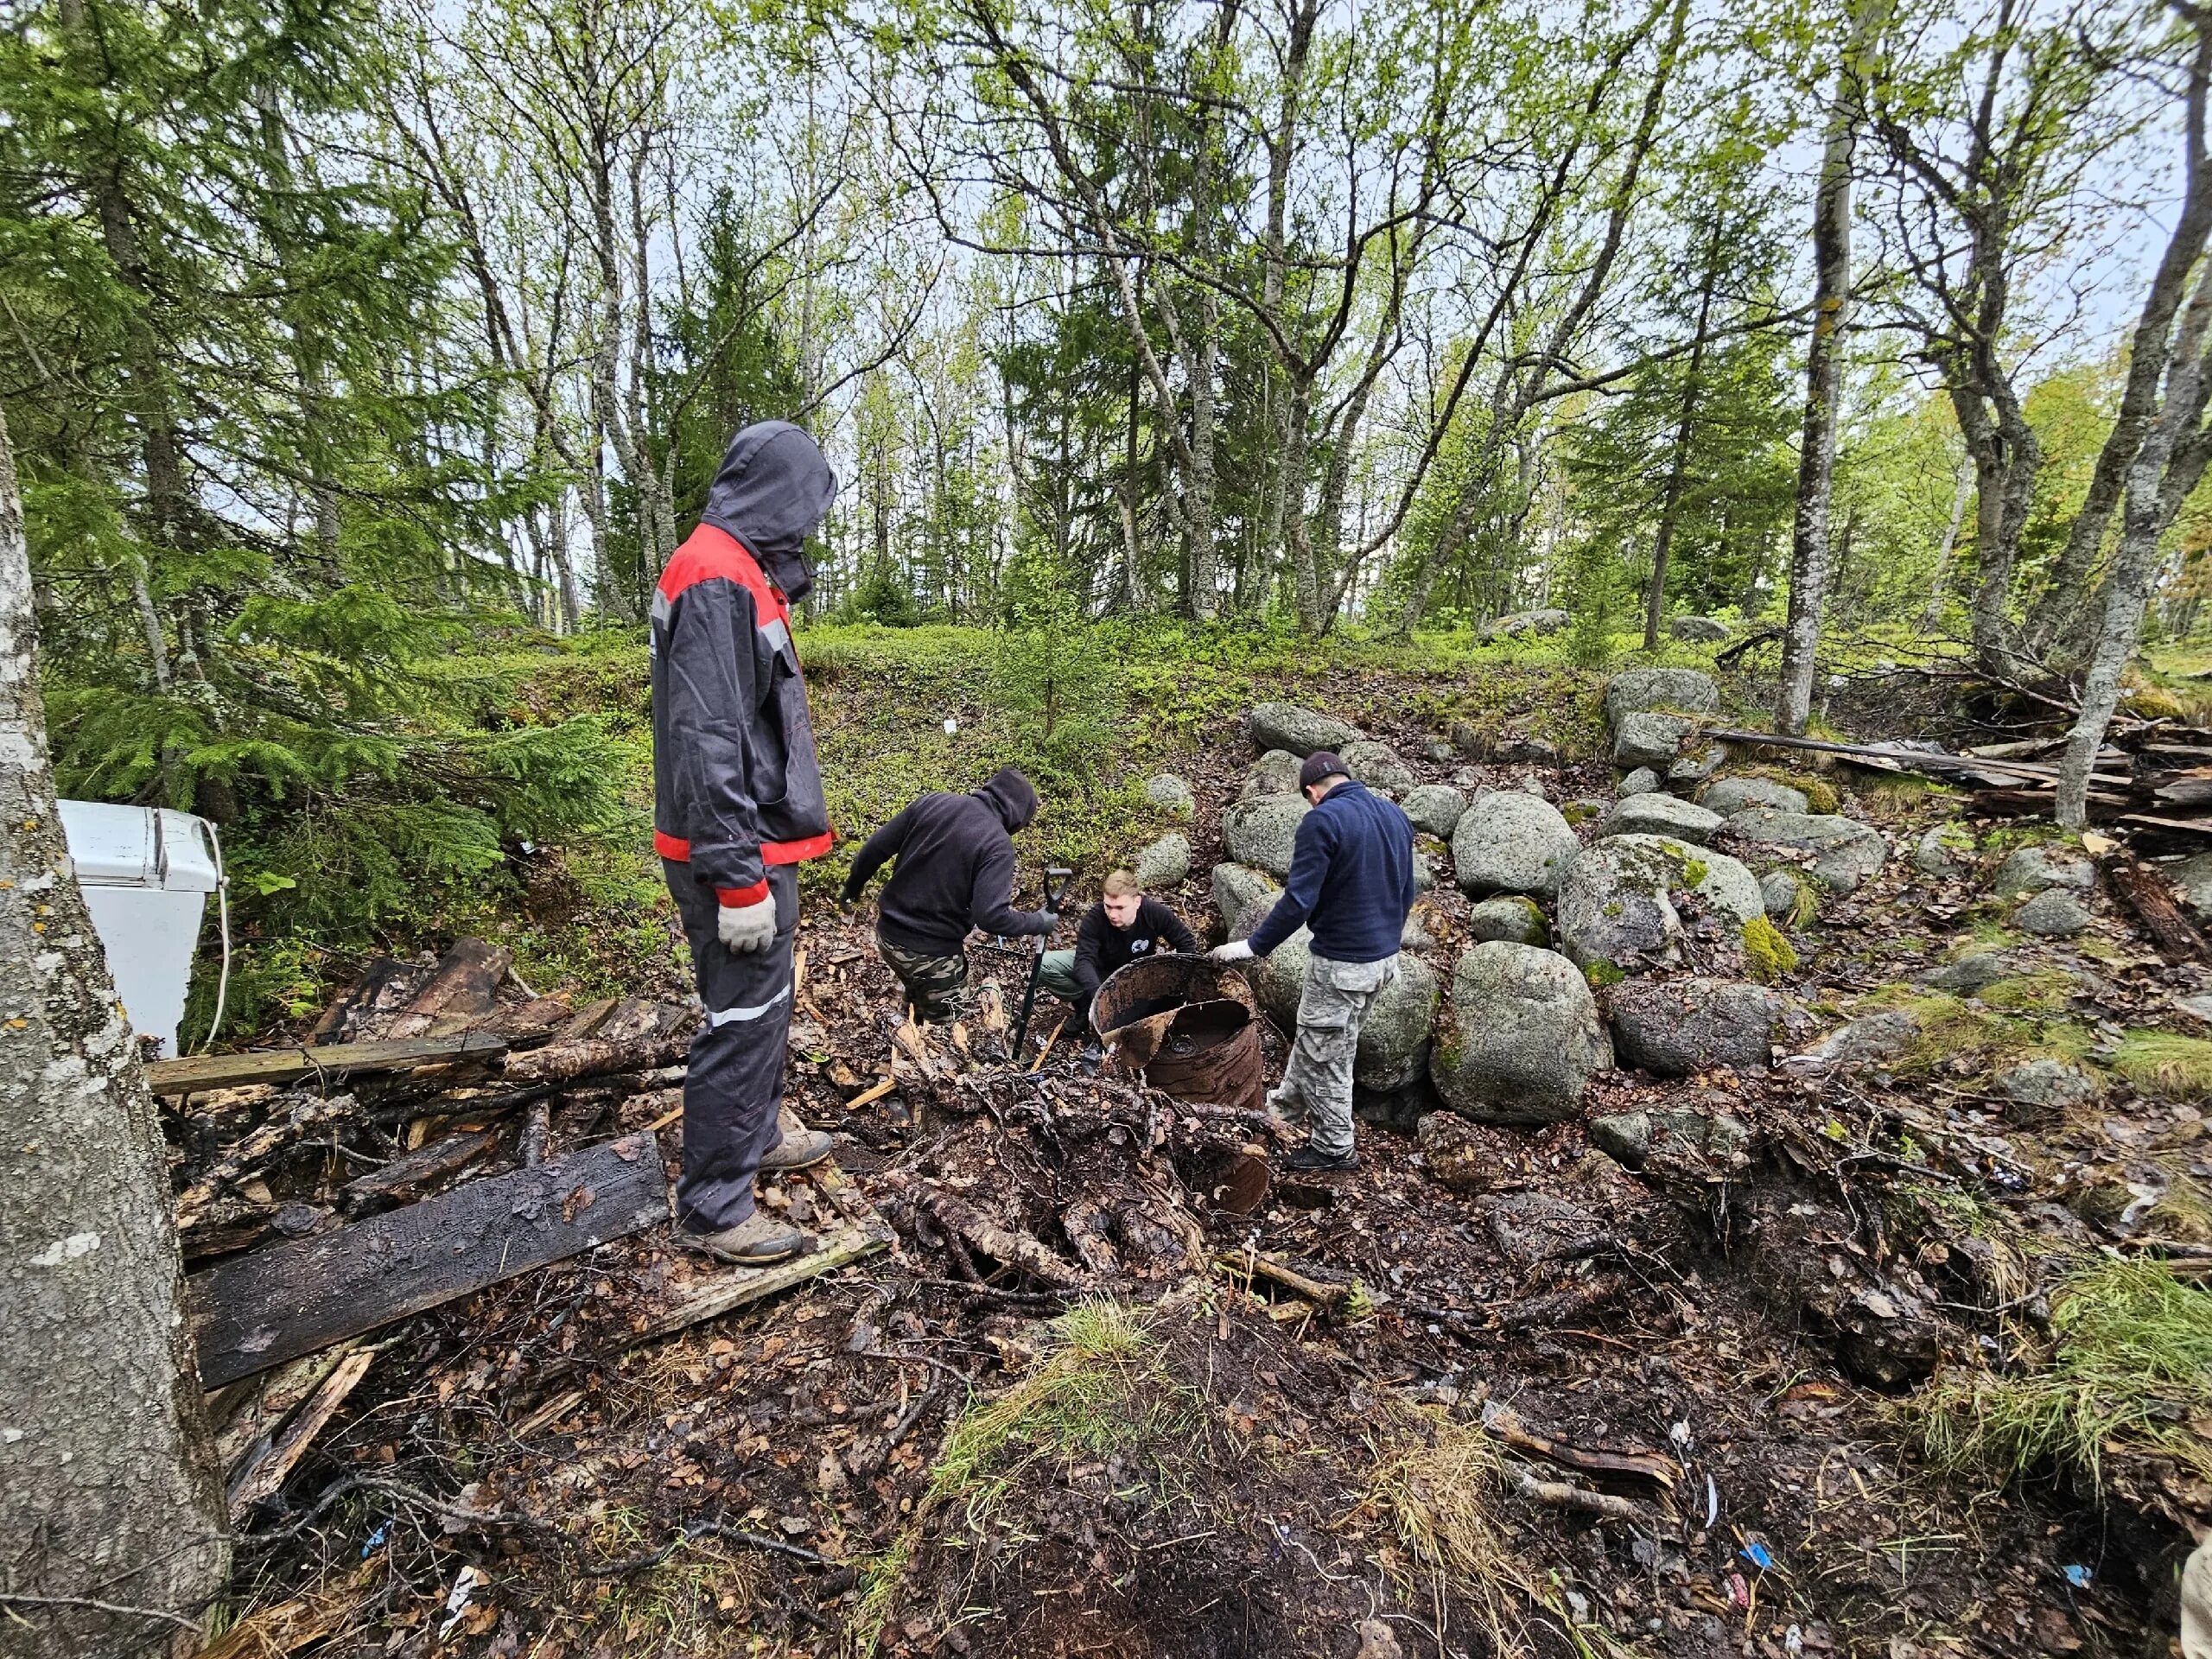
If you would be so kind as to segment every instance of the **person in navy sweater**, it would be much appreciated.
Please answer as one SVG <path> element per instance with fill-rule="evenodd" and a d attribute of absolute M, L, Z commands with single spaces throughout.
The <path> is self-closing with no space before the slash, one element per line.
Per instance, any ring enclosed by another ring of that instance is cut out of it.
<path fill-rule="evenodd" d="M 1222 945 L 1208 954 L 1211 961 L 1226 963 L 1267 957 L 1304 924 L 1311 928 L 1311 958 L 1299 1009 L 1295 1042 L 1281 1084 L 1268 1096 L 1270 1109 L 1288 1117 L 1302 1110 L 1311 1124 L 1308 1143 L 1285 1160 L 1294 1169 L 1343 1170 L 1357 1167 L 1352 1116 L 1353 1069 L 1359 1033 L 1372 1001 L 1397 976 L 1401 937 L 1415 896 L 1413 828 L 1402 810 L 1351 779 L 1340 756 L 1321 750 L 1305 760 L 1300 787 L 1314 809 L 1299 823 L 1286 890 L 1247 939 Z"/>

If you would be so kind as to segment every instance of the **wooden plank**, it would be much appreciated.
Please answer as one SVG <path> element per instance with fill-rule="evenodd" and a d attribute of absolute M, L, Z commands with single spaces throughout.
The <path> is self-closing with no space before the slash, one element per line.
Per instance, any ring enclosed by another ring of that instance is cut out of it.
<path fill-rule="evenodd" d="M 2207 941 L 2195 924 L 2182 912 L 2170 884 L 2124 848 L 2108 854 L 2103 864 L 2112 886 L 2137 917 L 2163 959 L 2171 964 L 2207 961 Z"/>
<path fill-rule="evenodd" d="M 680 1062 L 688 1055 L 692 1039 L 687 1032 L 620 1041 L 596 1039 L 547 1046 L 509 1058 L 504 1073 L 510 1082 L 524 1085 L 567 1084 L 591 1077 L 652 1070 Z"/>
<path fill-rule="evenodd" d="M 277 1491 L 313 1440 L 365 1375 L 378 1351 L 372 1347 L 347 1351 L 281 1433 L 264 1445 L 257 1445 L 228 1483 L 226 1499 L 230 1520 L 236 1526 L 254 1506 Z"/>
<path fill-rule="evenodd" d="M 450 1300 L 486 1286 L 666 1221 L 666 1186 L 657 1142 L 652 1135 L 632 1135 L 526 1169 L 465 1184 L 451 1192 L 327 1234 L 226 1260 L 188 1280 L 197 1325 L 201 1384 L 210 1389 Z"/>
<path fill-rule="evenodd" d="M 838 1224 L 820 1235 L 819 1249 L 809 1255 L 757 1268 L 717 1264 L 687 1252 L 675 1263 L 662 1288 L 658 1306 L 645 1311 L 646 1325 L 631 1339 L 633 1346 L 655 1340 L 778 1294 L 890 1247 L 894 1234 L 843 1173 L 832 1163 L 805 1173 L 836 1217 Z"/>
<path fill-rule="evenodd" d="M 308 1078 L 334 1081 L 354 1075 L 411 1070 L 423 1065 L 464 1061 L 492 1062 L 504 1058 L 509 1047 L 504 1039 L 473 1031 L 455 1035 L 250 1052 L 152 1062 L 144 1068 L 152 1091 L 171 1096 L 255 1083 L 285 1084 Z"/>

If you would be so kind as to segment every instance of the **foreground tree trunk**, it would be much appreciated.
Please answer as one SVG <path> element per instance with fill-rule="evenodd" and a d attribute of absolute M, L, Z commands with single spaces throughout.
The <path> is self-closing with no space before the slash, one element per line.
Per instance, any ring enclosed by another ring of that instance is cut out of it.
<path fill-rule="evenodd" d="M 159 1123 L 99 945 L 68 864 L 56 812 L 35 664 L 32 587 L 11 450 L 0 423 L 0 1649 L 24 1656 L 141 1653 L 196 1647 L 203 1613 L 226 1582 L 229 1557 L 221 1491 L 211 1471 L 190 1339 L 181 1315 L 180 1261 Z"/>
<path fill-rule="evenodd" d="M 1808 352 L 1807 395 L 1790 566 L 1790 587 L 1775 720 L 1777 732 L 1802 735 L 1808 725 L 1828 571 L 1828 524 L 1846 350 L 1845 333 L 1850 295 L 1851 178 L 1857 129 L 1861 65 L 1876 29 L 1880 0 L 1858 0 L 1827 123 L 1815 203 L 1814 242 L 1816 276 L 1815 317 Z"/>

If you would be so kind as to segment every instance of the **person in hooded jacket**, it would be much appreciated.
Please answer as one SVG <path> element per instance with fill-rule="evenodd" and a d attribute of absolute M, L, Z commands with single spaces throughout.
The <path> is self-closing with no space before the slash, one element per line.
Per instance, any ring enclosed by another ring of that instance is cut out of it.
<path fill-rule="evenodd" d="M 971 929 L 1006 936 L 1050 935 L 1058 924 L 1056 911 L 1020 912 L 1012 904 L 1016 859 L 1011 836 L 1030 823 L 1039 807 L 1037 793 L 1020 771 L 1008 766 L 969 795 L 932 792 L 920 798 L 874 834 L 857 854 L 843 890 L 844 902 L 855 904 L 879 868 L 895 859 L 895 868 L 880 899 L 877 927 L 878 950 L 899 979 L 918 1020 L 943 1024 L 957 1020 L 966 1009 L 969 970 L 964 944 Z"/>
<path fill-rule="evenodd" d="M 830 1155 L 832 1141 L 781 1110 L 798 908 L 795 866 L 833 845 L 805 691 L 790 630 L 790 610 L 812 587 L 802 549 L 833 501 L 836 479 L 816 443 L 795 425 L 769 421 L 744 427 L 731 442 L 694 532 L 671 556 L 652 594 L 651 633 L 657 849 L 692 954 L 704 1021 L 690 1051 L 684 1086 L 683 1169 L 676 1196 L 678 1239 L 722 1260 L 754 1266 L 806 1252 L 812 1240 L 756 1210 L 753 1185 L 759 1172 L 805 1167 Z"/>

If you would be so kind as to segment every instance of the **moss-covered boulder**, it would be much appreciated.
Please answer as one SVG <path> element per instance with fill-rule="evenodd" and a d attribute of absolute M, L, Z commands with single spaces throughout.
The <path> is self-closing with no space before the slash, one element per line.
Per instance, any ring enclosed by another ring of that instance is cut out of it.
<path fill-rule="evenodd" d="M 1764 915 L 1764 901 L 1757 878 L 1736 859 L 1669 837 L 1652 835 L 1625 835 L 1599 841 L 1576 855 L 1560 889 L 1556 926 L 1560 948 L 1580 968 L 1605 963 L 1618 970 L 1630 971 L 1678 962 L 1686 912 L 1713 925 L 1716 938 L 1737 939 L 1745 923 Z"/>
<path fill-rule="evenodd" d="M 1433 1052 L 1429 1071 L 1440 1095 L 1451 1109 L 1478 1122 L 1551 1122 L 1574 1116 L 1590 1076 L 1614 1063 L 1611 1041 L 1589 988 L 1574 965 L 1551 950 L 1491 940 L 1463 951 L 1454 969 L 1447 1034 Z"/>

